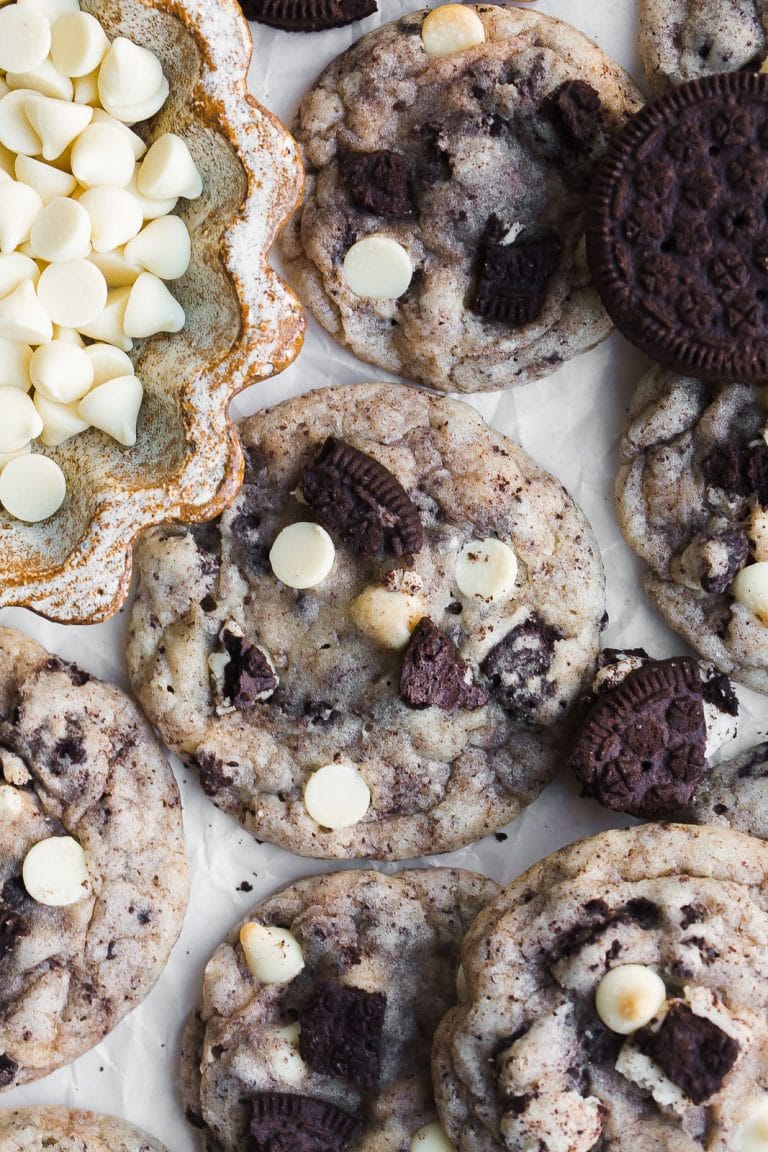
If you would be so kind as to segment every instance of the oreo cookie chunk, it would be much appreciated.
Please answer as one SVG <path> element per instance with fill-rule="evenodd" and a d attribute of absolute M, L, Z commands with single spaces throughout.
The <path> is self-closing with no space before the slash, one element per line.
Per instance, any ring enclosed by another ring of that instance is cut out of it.
<path fill-rule="evenodd" d="M 280 237 L 288 277 L 321 324 L 361 359 L 446 392 L 490 391 L 540 378 L 605 338 L 611 327 L 587 273 L 583 249 L 583 213 L 589 184 L 609 137 L 643 102 L 631 79 L 580 32 L 535 10 L 483 4 L 418 11 L 370 32 L 328 66 L 301 102 L 293 131 L 303 151 L 307 173 L 304 204 Z"/>
<path fill-rule="evenodd" d="M 633 343 L 670 369 L 713 382 L 758 381 L 768 376 L 768 231 L 761 192 L 768 172 L 768 76 L 745 72 L 716 75 L 681 86 L 640 111 L 611 143 L 595 177 L 587 221 L 587 253 L 595 284 L 613 321 Z"/>
<path fill-rule="evenodd" d="M 763 583 L 768 561 L 768 446 L 765 439 L 768 411 L 762 385 L 736 384 L 717 388 L 655 368 L 637 387 L 621 447 L 621 463 L 616 489 L 619 520 L 626 542 L 645 562 L 644 590 L 668 623 L 721 672 L 759 691 L 768 692 L 768 596 Z"/>
<path fill-rule="evenodd" d="M 240 0 L 241 6 L 247 19 L 287 31 L 314 32 L 343 26 L 364 18 L 379 10 L 375 0 Z"/>
<path fill-rule="evenodd" d="M 708 771 L 708 760 L 723 744 L 737 735 L 738 701 L 728 678 L 716 672 L 713 666 L 684 657 L 653 661 L 646 654 L 606 651 L 593 688 L 596 697 L 580 723 L 567 764 L 584 785 L 584 792 L 612 810 L 652 819 L 673 816 L 687 805 Z"/>
<path fill-rule="evenodd" d="M 187 897 L 187 867 L 179 795 L 170 766 L 135 706 L 124 693 L 51 654 L 34 641 L 10 629 L 0 627 L 0 1090 L 28 1083 L 74 1061 L 97 1044 L 149 993 L 162 971 L 181 928 Z M 40 1132 L 49 1132 L 51 1146 L 77 1136 L 77 1147 L 90 1148 L 96 1127 L 84 1114 L 19 1114 L 19 1127 L 0 1117 L 0 1148 L 24 1149 L 33 1129 L 42 1148 Z M 116 1152 L 131 1145 L 93 1143 L 93 1150 L 111 1147 Z M 111 1122 L 104 1120 L 103 1138 L 106 1142 Z"/>
<path fill-rule="evenodd" d="M 130 627 L 128 662 L 134 688 L 170 746 L 198 769 L 204 790 L 252 834 L 301 854 L 331 858 L 408 858 L 454 848 L 499 829 L 537 796 L 556 768 L 570 707 L 592 680 L 604 610 L 603 570 L 591 531 L 562 487 L 464 404 L 397 386 L 371 385 L 318 391 L 257 414 L 239 429 L 250 465 L 242 492 L 202 542 L 194 529 L 161 529 L 145 538 L 138 553 L 139 586 Z"/>
<path fill-rule="evenodd" d="M 731 830 L 674 824 L 652 824 L 596 835 L 548 856 L 505 888 L 467 933 L 462 956 L 469 995 L 445 1016 L 434 1039 L 433 1072 L 438 1108 L 450 1145 L 458 1152 L 501 1152 L 524 1148 L 636 1152 L 640 1150 L 747 1149 L 768 1110 L 763 1072 L 768 1054 L 768 993 L 761 973 L 768 969 L 768 844 Z"/>
<path fill-rule="evenodd" d="M 0 1113 L 0 1148 L 9 1152 L 40 1152 L 45 1149 L 76 1149 L 80 1152 L 166 1152 L 164 1146 L 145 1132 L 122 1120 L 82 1110 L 59 1107 L 14 1108 Z"/>
<path fill-rule="evenodd" d="M 461 870 L 423 869 L 386 876 L 370 871 L 337 873 L 301 880 L 262 902 L 216 951 L 205 969 L 202 1008 L 189 1020 L 182 1047 L 182 1083 L 187 1115 L 204 1133 L 206 1146 L 213 1152 L 361 1152 L 372 1147 L 409 1148 L 440 1135 L 431 1087 L 430 1054 L 434 1027 L 456 998 L 456 976 L 464 931 L 499 888 L 490 880 Z"/>

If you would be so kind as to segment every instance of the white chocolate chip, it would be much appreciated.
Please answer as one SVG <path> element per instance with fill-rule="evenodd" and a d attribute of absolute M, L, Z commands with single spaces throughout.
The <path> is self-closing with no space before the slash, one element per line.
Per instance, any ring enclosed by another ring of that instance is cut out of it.
<path fill-rule="evenodd" d="M 123 249 L 118 249 L 111 252 L 100 253 L 92 252 L 89 259 L 103 274 L 109 289 L 122 288 L 132 286 L 144 270 L 141 266 L 126 259 Z"/>
<path fill-rule="evenodd" d="M 160 332 L 177 333 L 185 326 L 185 314 L 183 308 L 158 277 L 146 272 L 139 276 L 131 289 L 123 324 L 126 336 L 134 338 L 148 337 Z"/>
<path fill-rule="evenodd" d="M 65 197 L 60 197 L 53 200 L 40 211 L 33 222 L 30 237 L 31 245 L 36 257 L 48 262 L 65 261 L 85 258 L 91 253 L 91 221 L 88 213 L 81 203 Z"/>
<path fill-rule="evenodd" d="M 450 1143 L 443 1127 L 439 1122 L 435 1121 L 419 1129 L 412 1138 L 410 1144 L 410 1152 L 455 1152 L 454 1146 Z"/>
<path fill-rule="evenodd" d="M 753 1108 L 752 1112 L 744 1123 L 739 1126 L 736 1133 L 736 1140 L 733 1152 L 768 1152 L 768 1097 L 763 1097 Z"/>
<path fill-rule="evenodd" d="M 93 365 L 85 350 L 67 341 L 54 340 L 40 347 L 33 354 L 30 365 L 30 375 L 34 385 L 47 399 L 62 404 L 69 404 L 82 398 L 93 385 Z"/>
<path fill-rule="evenodd" d="M 72 100 L 74 89 L 71 79 L 58 72 L 51 60 L 47 58 L 39 66 L 34 69 L 22 72 L 8 72 L 5 78 L 9 88 L 13 90 L 27 89 L 52 98 L 66 100 Z"/>
<path fill-rule="evenodd" d="M 295 936 L 287 929 L 250 922 L 241 927 L 240 941 L 248 968 L 255 979 L 264 984 L 282 984 L 290 981 L 304 969 L 305 963 L 302 950 Z"/>
<path fill-rule="evenodd" d="M 98 78 L 98 69 L 88 75 L 76 78 L 73 83 L 73 98 L 76 103 L 93 107 L 95 112 L 99 105 Z"/>
<path fill-rule="evenodd" d="M 167 99 L 168 88 L 159 59 L 150 51 L 122 37 L 118 37 L 112 44 L 101 65 L 99 76 L 99 91 L 102 106 L 110 113 L 126 123 L 135 122 L 154 114 L 152 110 L 144 116 L 134 118 L 131 111 L 140 106 L 153 107 L 156 112 Z"/>
<path fill-rule="evenodd" d="M 98 20 L 90 14 L 78 11 L 64 14 L 56 22 L 53 27 L 50 40 L 50 49 L 52 61 L 58 70 L 69 77 L 81 77 L 90 73 L 97 69 L 109 50 L 110 42 Z"/>
<path fill-rule="evenodd" d="M 84 342 L 80 334 L 76 329 L 68 328 L 53 324 L 53 339 L 66 344 L 75 345 L 80 348 L 84 348 Z"/>
<path fill-rule="evenodd" d="M 421 598 L 400 592 L 393 592 L 382 587 L 372 586 L 365 589 L 350 605 L 350 616 L 355 625 L 376 643 L 387 649 L 402 650 L 409 643 L 412 632 L 418 623 L 428 613 Z"/>
<path fill-rule="evenodd" d="M 127 188 L 136 198 L 141 207 L 143 215 L 145 220 L 151 220 L 168 215 L 173 211 L 177 203 L 177 198 L 164 199 L 160 200 L 143 196 L 138 187 L 138 167 L 127 187 Z"/>
<path fill-rule="evenodd" d="M 37 436 L 42 429 L 42 422 L 29 395 L 21 389 L 13 387 L 0 389 L 0 452 L 5 453 L 16 452 Z"/>
<path fill-rule="evenodd" d="M 27 393 L 31 387 L 31 380 L 29 374 L 29 366 L 32 355 L 32 349 L 26 344 L 15 341 L 0 339 L 0 387 L 4 388 L 8 387 L 17 388 Z"/>
<path fill-rule="evenodd" d="M 89 875 L 85 854 L 79 843 L 71 837 L 51 837 L 35 844 L 26 855 L 22 869 L 22 876 L 25 888 L 32 899 L 39 903 L 54 907 L 64 907 L 77 903 L 88 894 Z"/>
<path fill-rule="evenodd" d="M 50 203 L 57 198 L 71 196 L 77 186 L 75 178 L 70 174 L 31 157 L 20 155 L 16 158 L 15 167 L 15 173 L 16 179 L 28 185 L 36 191 L 45 205 Z"/>
<path fill-rule="evenodd" d="M 350 827 L 358 823 L 368 811 L 371 801 L 370 790 L 365 780 L 353 765 L 343 762 L 327 764 L 318 770 L 309 778 L 304 791 L 304 803 L 309 816 L 320 826 L 333 830 Z"/>
<path fill-rule="evenodd" d="M 62 404 L 47 399 L 41 392 L 37 392 L 34 397 L 34 404 L 43 422 L 43 430 L 40 436 L 41 442 L 48 447 L 57 447 L 86 430 L 90 425 L 80 416 L 77 404 Z"/>
<path fill-rule="evenodd" d="M 627 1035 L 648 1024 L 658 1013 L 666 1001 L 666 988 L 661 978 L 650 968 L 635 963 L 612 968 L 600 982 L 596 990 L 595 1003 L 597 1012 L 604 1024 L 612 1031 L 622 1035 Z"/>
<path fill-rule="evenodd" d="M 167 199 L 177 197 L 196 200 L 202 193 L 202 179 L 185 141 L 175 133 L 165 133 L 156 140 L 149 149 L 138 172 L 138 189 L 142 195 L 156 199 Z"/>
<path fill-rule="evenodd" d="M 275 1035 L 275 1041 L 267 1055 L 272 1072 L 279 1082 L 298 1086 L 304 1079 L 307 1072 L 307 1068 L 300 1055 L 299 1047 L 300 1025 L 298 1021 L 279 1029 Z"/>
<path fill-rule="evenodd" d="M 42 147 L 40 140 L 27 118 L 26 108 L 30 97 L 38 95 L 25 89 L 11 91 L 0 99 L 0 143 L 16 154 L 39 155 Z"/>
<path fill-rule="evenodd" d="M 408 290 L 413 274 L 413 265 L 409 254 L 397 241 L 385 235 L 373 234 L 354 243 L 346 254 L 342 269 L 344 279 L 349 289 L 357 296 L 368 299 L 398 299 Z"/>
<path fill-rule="evenodd" d="M 169 215 L 149 222 L 125 247 L 125 259 L 138 264 L 148 271 L 164 280 L 173 280 L 183 276 L 188 269 L 191 257 L 191 242 L 188 230 L 181 217 Z M 140 212 L 139 201 L 135 201 Z"/>
<path fill-rule="evenodd" d="M 14 180 L 0 182 L 0 253 L 10 254 L 29 238 L 32 226 L 43 205 L 41 198 L 33 188 Z"/>
<path fill-rule="evenodd" d="M 32 345 L 45 344 L 52 339 L 53 329 L 51 321 L 37 295 L 32 279 L 25 279 L 10 293 L 0 300 L 0 337 Z"/>
<path fill-rule="evenodd" d="M 748 565 L 739 572 L 732 583 L 730 590 L 736 601 L 753 613 L 763 625 L 768 625 L 768 561 L 761 561 Z"/>
<path fill-rule="evenodd" d="M 90 323 L 78 325 L 82 335 L 95 340 L 110 343 L 126 352 L 132 351 L 133 341 L 124 334 L 124 319 L 131 288 L 123 287 L 109 291 L 104 309 Z M 90 260 L 95 266 L 95 259 L 92 253 Z"/>
<path fill-rule="evenodd" d="M 63 504 L 66 494 L 66 481 L 63 473 L 57 462 L 42 455 L 31 454 L 18 457 L 7 464 L 0 475 L 0 502 L 11 515 L 20 520 L 31 523 L 43 521 L 55 513 Z M 35 411 L 36 416 L 42 426 L 39 414 Z"/>
<path fill-rule="evenodd" d="M 13 178 L 15 174 L 15 165 L 17 158 L 14 153 L 7 149 L 4 145 L 0 144 L 0 171 Z M 0 98 L 4 94 L 0 89 Z"/>
<path fill-rule="evenodd" d="M 15 290 L 24 280 L 31 280 L 35 285 L 39 278 L 39 268 L 33 259 L 20 253 L 11 253 L 0 257 L 0 300 Z"/>
<path fill-rule="evenodd" d="M 103 343 L 90 344 L 86 349 L 86 353 L 90 360 L 93 368 L 93 383 L 94 387 L 121 376 L 133 375 L 133 365 L 127 354 L 112 345 Z"/>
<path fill-rule="evenodd" d="M 474 9 L 460 4 L 447 4 L 431 10 L 424 19 L 421 32 L 422 43 L 427 54 L 434 57 L 443 57 L 466 51 L 485 42 L 485 32 L 482 22 Z"/>
<path fill-rule="evenodd" d="M 40 301 L 53 322 L 66 327 L 77 328 L 82 331 L 96 320 L 107 304 L 107 284 L 101 272 L 87 259 L 75 259 L 49 265 L 41 274 L 37 290 Z"/>
<path fill-rule="evenodd" d="M 123 246 L 137 236 L 143 226 L 143 215 L 140 207 L 135 198 L 127 190 L 115 187 L 102 186 L 89 189 L 81 196 L 79 204 L 87 213 L 90 218 L 92 242 L 95 251 L 101 253 L 110 252 Z"/>
<path fill-rule="evenodd" d="M 288 526 L 279 533 L 272 546 L 269 557 L 273 573 L 283 584 L 295 589 L 304 589 L 314 587 L 322 582 L 330 574 L 335 558 L 335 549 L 330 536 L 321 526 L 311 522 L 301 521 Z"/>
<path fill-rule="evenodd" d="M 153 116 L 165 103 L 169 95 L 169 88 L 168 81 L 164 78 L 161 86 L 155 94 L 143 101 L 133 105 L 125 106 L 111 105 L 109 110 L 112 115 L 128 126 L 137 124 Z"/>
<path fill-rule="evenodd" d="M 140 136 L 124 123 L 115 118 L 101 108 L 95 108 L 93 115 L 93 123 L 103 123 L 108 124 L 116 129 L 123 134 L 124 138 L 130 142 L 134 155 L 135 160 L 139 160 L 147 153 L 147 146 Z"/>
<path fill-rule="evenodd" d="M 69 12 L 79 10 L 79 0 L 18 0 L 18 6 L 27 10 L 33 10 L 44 15 L 52 26 L 61 16 Z"/>
<path fill-rule="evenodd" d="M 461 594 L 468 598 L 477 598 L 487 601 L 496 601 L 510 598 L 514 591 L 518 569 L 517 557 L 509 545 L 495 538 L 488 538 L 483 540 L 473 540 L 464 545 L 456 560 L 455 571 L 456 584 Z"/>
<path fill-rule="evenodd" d="M 114 378 L 96 387 L 81 400 L 78 409 L 80 416 L 91 425 L 103 431 L 125 446 L 133 446 L 136 442 L 136 425 L 143 398 L 143 390 L 140 380 L 133 375 Z"/>
<path fill-rule="evenodd" d="M 51 28 L 49 22 L 40 12 L 13 4 L 0 9 L 0 69 L 22 71 L 37 67 L 48 55 L 51 45 Z"/>
<path fill-rule="evenodd" d="M 72 149 L 71 160 L 71 169 L 78 182 L 87 188 L 106 185 L 123 188 L 129 183 L 134 173 L 135 159 L 132 143 L 119 127 L 107 123 L 97 122 L 90 124 L 79 136 Z M 69 105 L 90 112 L 85 106 Z"/>
<path fill-rule="evenodd" d="M 0 472 L 5 468 L 7 464 L 21 456 L 31 454 L 32 446 L 30 442 L 16 452 L 8 453 L 0 453 Z"/>
<path fill-rule="evenodd" d="M 55 99 L 37 94 L 28 96 L 26 104 L 26 115 L 41 142 L 43 159 L 49 161 L 57 159 L 88 126 L 93 114 L 91 108 L 68 101 Z"/>

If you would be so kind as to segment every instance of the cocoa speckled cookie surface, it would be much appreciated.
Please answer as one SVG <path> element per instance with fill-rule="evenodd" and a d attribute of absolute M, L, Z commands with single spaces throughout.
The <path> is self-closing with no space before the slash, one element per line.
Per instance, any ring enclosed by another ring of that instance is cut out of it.
<path fill-rule="evenodd" d="M 189 1021 L 183 1044 L 182 1083 L 188 1118 L 202 1130 L 210 1151 L 239 1152 L 250 1135 L 250 1147 L 259 1151 L 276 1147 L 317 1152 L 400 1152 L 428 1125 L 437 1125 L 430 1073 L 431 1040 L 439 1019 L 456 1000 L 456 978 L 462 939 L 474 916 L 499 892 L 496 883 L 475 874 L 455 869 L 422 869 L 387 876 L 370 871 L 343 872 L 300 880 L 257 906 L 250 915 L 215 952 L 205 970 L 202 1007 Z M 254 958 L 247 934 L 253 924 L 270 926 L 275 932 L 275 954 L 260 948 Z M 290 957 L 292 967 L 281 970 L 281 955 Z"/>
<path fill-rule="evenodd" d="M 468 405 L 399 386 L 368 385 L 321 390 L 252 417 L 239 428 L 250 466 L 242 492 L 217 524 L 198 530 L 164 529 L 148 535 L 138 549 L 139 586 L 129 630 L 128 667 L 136 692 L 169 745 L 198 768 L 204 791 L 256 836 L 307 856 L 405 858 L 452 849 L 500 828 L 535 798 L 556 767 L 564 717 L 593 674 L 604 610 L 604 576 L 591 529 L 564 489 L 511 441 L 491 430 Z M 324 523 L 335 546 L 331 570 L 311 588 L 288 587 L 273 571 L 269 557 L 276 540 L 289 525 Z M 487 579 L 498 588 L 494 599 L 467 593 L 469 580 Z"/>
<path fill-rule="evenodd" d="M 617 485 L 617 502 L 620 524 L 627 542 L 649 567 L 644 579 L 646 593 L 670 626 L 723 672 L 757 690 L 768 692 L 768 625 L 733 594 L 733 581 L 754 562 L 768 556 L 763 524 L 768 527 L 768 450 L 763 434 L 768 416 L 762 385 L 738 384 L 716 389 L 656 368 L 639 383 L 630 408 L 629 421 L 621 446 L 621 463 Z"/>
<path fill-rule="evenodd" d="M 426 9 L 374 30 L 335 60 L 303 99 L 294 128 L 307 168 L 305 203 L 281 236 L 287 273 L 307 305 L 328 331 L 360 358 L 445 391 L 493 390 L 536 379 L 605 338 L 611 326 L 591 285 L 583 253 L 583 205 L 590 179 L 610 133 L 641 105 L 642 98 L 630 78 L 577 29 L 532 9 L 480 5 L 467 7 L 481 21 L 485 42 L 443 57 L 428 55 L 421 35 Z M 414 271 L 407 290 L 396 299 L 365 298 L 351 290 L 343 266 L 351 246 L 372 235 L 384 236 L 404 248 Z"/>
<path fill-rule="evenodd" d="M 725 760 L 712 768 L 698 789 L 693 800 L 680 817 L 690 822 L 728 827 L 768 841 L 768 743 L 762 743 L 732 759 Z"/>
<path fill-rule="evenodd" d="M 639 45 L 647 78 L 654 92 L 662 92 L 675 85 L 719 72 L 736 71 L 751 65 L 756 71 L 768 51 L 768 4 L 763 0 L 641 0 Z"/>
<path fill-rule="evenodd" d="M 22 634 L 3 627 L 0 631 L 0 1089 L 26 1083 L 71 1062 L 98 1043 L 148 993 L 160 975 L 180 930 L 187 899 L 187 867 L 179 795 L 168 761 L 127 695 L 53 655 Z"/>
<path fill-rule="evenodd" d="M 166 1152 L 164 1146 L 137 1127 L 119 1119 L 81 1110 L 52 1107 L 18 1109 L 0 1112 L 0 1152 L 42 1152 L 54 1148 L 61 1152 Z"/>
<path fill-rule="evenodd" d="M 760 1124 L 766 1110 L 764 1071 L 768 1054 L 765 989 L 768 972 L 768 844 L 730 830 L 678 825 L 650 825 L 601 834 L 554 853 L 517 879 L 478 917 L 465 940 L 463 959 L 467 996 L 445 1018 L 436 1034 L 434 1064 L 436 1097 L 442 1120 L 456 1152 L 497 1152 L 536 1148 L 588 1151 L 734 1152 Z M 618 979 L 622 994 L 611 1003 L 605 989 Z"/>

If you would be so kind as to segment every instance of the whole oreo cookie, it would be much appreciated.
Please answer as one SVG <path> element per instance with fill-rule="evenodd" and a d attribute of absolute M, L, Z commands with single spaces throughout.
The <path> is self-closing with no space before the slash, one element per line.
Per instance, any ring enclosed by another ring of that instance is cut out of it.
<path fill-rule="evenodd" d="M 241 6 L 247 19 L 288 31 L 314 32 L 343 26 L 366 17 L 377 11 L 376 0 L 241 0 Z"/>
<path fill-rule="evenodd" d="M 594 182 L 587 224 L 587 254 L 595 283 L 615 324 L 634 343 L 664 365 L 704 380 L 753 381 L 768 376 L 768 227 L 764 191 L 768 170 L 768 76 L 748 73 L 717 74 L 682 86 L 640 111 L 612 141 Z"/>

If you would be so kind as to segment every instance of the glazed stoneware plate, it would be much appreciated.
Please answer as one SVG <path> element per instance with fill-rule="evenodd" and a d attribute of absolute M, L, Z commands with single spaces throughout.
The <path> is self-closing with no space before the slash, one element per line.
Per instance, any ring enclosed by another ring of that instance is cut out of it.
<path fill-rule="evenodd" d="M 82 0 L 81 9 L 97 16 L 111 39 L 123 35 L 158 54 L 170 84 L 170 97 L 158 115 L 137 129 L 149 142 L 167 131 L 185 138 L 204 180 L 204 193 L 199 200 L 178 202 L 192 238 L 192 261 L 188 272 L 172 286 L 188 317 L 184 331 L 136 342 L 133 357 L 145 390 L 136 446 L 127 449 L 94 428 L 55 449 L 35 448 L 54 457 L 66 474 L 67 501 L 55 515 L 40 524 L 26 524 L 0 512 L 0 605 L 22 605 L 61 622 L 96 622 L 112 616 L 124 601 L 130 581 L 132 541 L 141 529 L 164 520 L 203 521 L 220 513 L 242 483 L 243 456 L 227 410 L 236 392 L 285 368 L 299 351 L 305 325 L 298 303 L 266 261 L 275 236 L 300 197 L 303 176 L 295 144 L 277 120 L 248 95 L 245 82 L 253 48 L 248 26 L 235 0 Z"/>

